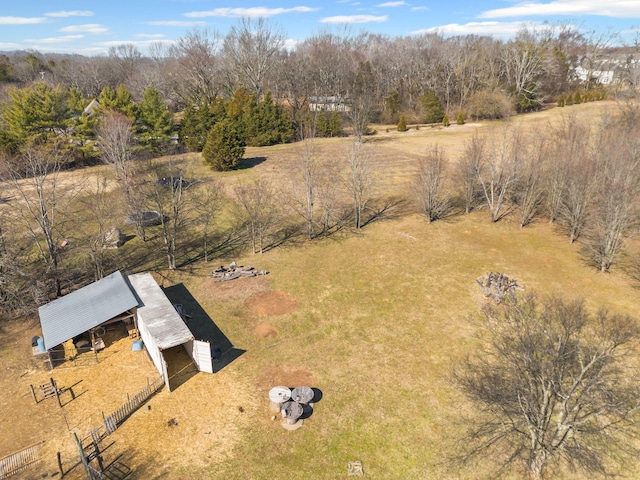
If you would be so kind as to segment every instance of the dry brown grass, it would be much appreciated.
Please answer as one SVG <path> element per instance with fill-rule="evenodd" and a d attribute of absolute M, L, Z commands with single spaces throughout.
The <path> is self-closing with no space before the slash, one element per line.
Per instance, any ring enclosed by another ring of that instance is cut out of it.
<path fill-rule="evenodd" d="M 214 375 L 198 374 L 187 379 L 172 394 L 162 391 L 150 400 L 151 408 L 138 411 L 110 438 L 116 442 L 105 455 L 111 459 L 117 455 L 135 470 L 133 478 L 194 478 L 264 479 L 285 475 L 319 479 L 346 478 L 348 460 L 361 460 L 370 478 L 490 478 L 479 464 L 474 471 L 461 472 L 444 460 L 456 447 L 462 429 L 457 419 L 468 410 L 449 380 L 452 367 L 475 346 L 475 328 L 468 318 L 486 301 L 473 280 L 490 271 L 502 271 L 515 278 L 528 290 L 586 298 L 589 308 L 603 307 L 637 315 L 640 299 L 631 279 L 618 269 L 605 276 L 584 265 L 576 248 L 544 220 L 522 230 L 508 219 L 493 225 L 484 211 L 429 224 L 415 214 L 371 224 L 357 235 L 345 234 L 270 251 L 261 256 L 220 259 L 271 271 L 268 276 L 217 283 L 207 276 L 217 265 L 200 263 L 181 271 L 161 272 L 164 285 L 183 284 L 230 340 L 245 353 Z M 0 360 L 6 367 L 0 376 L 0 420 L 15 433 L 2 435 L 0 454 L 46 437 L 46 462 L 37 470 L 52 473 L 55 450 L 71 455 L 70 435 L 53 400 L 35 406 L 29 396 L 28 385 L 51 374 L 34 366 L 27 342 L 37 331 L 33 318 L 27 325 L 12 327 L 0 337 Z M 145 355 L 117 345 L 112 363 L 105 362 L 95 369 L 54 370 L 53 376 L 66 385 L 79 380 L 86 393 L 68 406 L 73 427 L 85 431 L 100 420 L 100 410 L 107 412 L 142 387 L 155 372 Z M 477 126 L 467 125 L 400 133 L 383 131 L 367 140 L 377 148 L 386 191 L 399 191 L 410 177 L 409 164 L 435 142 L 454 153 Z M 287 432 L 271 419 L 266 392 L 275 385 L 297 386 L 302 383 L 320 389 L 323 395 L 300 431 Z M 260 175 L 283 183 L 287 177 L 287 164 L 296 147 L 289 145 L 247 151 L 249 156 L 264 156 L 267 160 L 248 169 L 214 175 L 229 184 Z M 511 119 L 533 130 L 561 119 L 561 108 Z M 325 155 L 339 155 L 349 139 L 318 140 Z M 580 105 L 572 110 L 596 117 L 608 103 Z M 192 171 L 210 174 L 194 163 Z M 259 309 L 252 302 L 264 295 Z"/>

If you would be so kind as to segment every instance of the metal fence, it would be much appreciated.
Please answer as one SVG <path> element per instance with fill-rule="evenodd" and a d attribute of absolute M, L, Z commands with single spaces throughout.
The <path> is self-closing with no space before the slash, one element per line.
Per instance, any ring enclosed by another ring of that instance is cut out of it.
<path fill-rule="evenodd" d="M 0 458 L 0 479 L 4 479 L 14 474 L 19 472 L 27 467 L 40 461 L 40 451 L 44 442 L 42 441 L 37 443 L 2 458 Z"/>

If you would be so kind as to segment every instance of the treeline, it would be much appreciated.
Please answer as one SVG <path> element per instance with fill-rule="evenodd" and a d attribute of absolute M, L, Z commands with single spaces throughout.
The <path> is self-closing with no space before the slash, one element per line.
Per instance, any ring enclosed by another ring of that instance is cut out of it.
<path fill-rule="evenodd" d="M 539 109 L 544 103 L 584 101 L 603 97 L 603 84 L 614 86 L 608 93 L 617 97 L 628 93 L 625 87 L 639 85 L 640 65 L 637 45 L 615 49 L 616 35 L 584 31 L 561 25 L 524 29 L 512 39 L 504 40 L 474 35 L 447 37 L 434 33 L 407 37 L 391 37 L 367 33 L 354 35 L 323 32 L 299 42 L 293 50 L 285 48 L 286 33 L 266 21 L 242 19 L 225 34 L 210 30 L 192 30 L 172 44 L 154 44 L 146 57 L 132 43 L 111 47 L 107 55 L 94 57 L 51 55 L 29 52 L 0 58 L 0 96 L 6 96 L 7 86 L 26 87 L 37 81 L 77 92 L 85 99 L 98 98 L 107 87 L 114 91 L 122 84 L 139 103 L 148 87 L 157 91 L 172 113 L 206 109 L 219 98 L 229 103 L 240 90 L 254 95 L 259 104 L 269 91 L 277 109 L 286 114 L 296 140 L 303 138 L 310 110 L 326 112 L 319 119 L 318 136 L 330 135 L 325 126 L 332 111 L 358 135 L 366 133 L 366 123 L 397 124 L 403 115 L 407 123 L 439 123 L 445 114 L 451 119 L 503 118 L 513 110 L 522 112 Z"/>

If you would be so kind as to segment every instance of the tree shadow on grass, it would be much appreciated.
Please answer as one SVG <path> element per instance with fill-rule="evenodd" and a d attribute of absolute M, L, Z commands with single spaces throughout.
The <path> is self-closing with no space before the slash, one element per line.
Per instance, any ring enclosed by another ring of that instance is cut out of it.
<path fill-rule="evenodd" d="M 234 170 L 242 170 L 252 168 L 266 161 L 268 159 L 265 157 L 253 157 L 249 158 L 242 158 L 234 168 Z"/>
<path fill-rule="evenodd" d="M 224 334 L 198 302 L 183 284 L 178 284 L 163 289 L 165 294 L 174 305 L 181 305 L 184 320 L 196 339 L 206 341 L 210 343 L 211 355 L 213 362 L 213 369 L 215 373 L 231 363 L 245 352 L 245 350 L 235 348 L 229 338 Z"/>

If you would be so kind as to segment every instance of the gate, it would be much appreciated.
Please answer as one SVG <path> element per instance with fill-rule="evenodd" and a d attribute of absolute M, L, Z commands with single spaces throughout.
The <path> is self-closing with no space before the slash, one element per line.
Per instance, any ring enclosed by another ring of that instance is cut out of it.
<path fill-rule="evenodd" d="M 210 343 L 202 340 L 194 340 L 185 345 L 189 354 L 193 360 L 198 370 L 202 372 L 213 373 L 213 366 Z"/>

